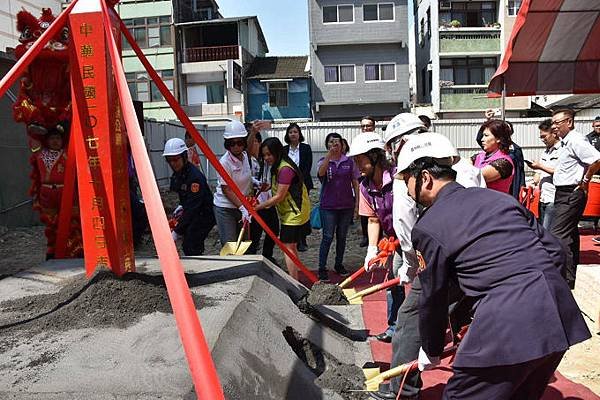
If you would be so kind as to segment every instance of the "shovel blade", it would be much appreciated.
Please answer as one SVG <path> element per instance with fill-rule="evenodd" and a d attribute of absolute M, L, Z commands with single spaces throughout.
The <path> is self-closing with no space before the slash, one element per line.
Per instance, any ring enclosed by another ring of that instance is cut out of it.
<path fill-rule="evenodd" d="M 379 391 L 379 386 L 383 381 L 383 379 L 377 379 L 380 378 L 380 368 L 379 367 L 375 368 L 363 368 L 363 373 L 365 377 L 365 383 L 366 391 Z"/>
<path fill-rule="evenodd" d="M 237 246 L 237 242 L 227 242 L 223 247 L 220 252 L 220 256 L 234 255 L 236 251 Z"/>
<path fill-rule="evenodd" d="M 244 255 L 252 243 L 251 241 L 243 241 L 245 242 L 241 242 L 238 248 L 236 249 L 235 250 L 234 255 Z"/>

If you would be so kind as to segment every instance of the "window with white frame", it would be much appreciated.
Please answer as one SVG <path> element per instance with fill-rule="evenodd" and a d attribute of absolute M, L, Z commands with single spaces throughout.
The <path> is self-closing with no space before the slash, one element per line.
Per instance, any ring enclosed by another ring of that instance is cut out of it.
<path fill-rule="evenodd" d="M 323 6 L 323 23 L 350 23 L 354 22 L 354 5 L 338 5 L 334 6 Z"/>
<path fill-rule="evenodd" d="M 336 66 L 325 66 L 324 69 L 325 83 L 346 83 L 355 82 L 355 65 L 338 65 Z"/>
<path fill-rule="evenodd" d="M 164 101 L 164 98 L 155 84 L 151 80 L 145 72 L 135 72 L 131 73 L 125 73 L 131 95 L 134 100 L 146 102 L 151 102 Z M 173 70 L 163 70 L 157 72 L 169 90 L 173 93 Z"/>
<path fill-rule="evenodd" d="M 395 64 L 391 63 L 387 64 L 365 64 L 365 82 L 376 81 L 396 81 L 395 72 Z"/>
<path fill-rule="evenodd" d="M 269 107 L 288 107 L 288 82 L 268 82 Z"/>
<path fill-rule="evenodd" d="M 509 0 L 508 3 L 508 15 L 511 16 L 516 16 L 518 13 L 521 6 L 522 0 Z"/>
<path fill-rule="evenodd" d="M 137 18 L 129 19 L 124 19 L 123 21 L 134 38 L 137 44 L 142 48 L 157 47 L 172 46 L 173 42 L 171 34 L 171 16 L 158 16 L 156 17 Z M 122 41 L 124 49 L 131 49 L 131 47 L 124 37 Z"/>
<path fill-rule="evenodd" d="M 378 3 L 376 4 L 367 4 L 363 5 L 363 19 L 365 22 L 378 21 L 394 21 L 394 3 Z"/>

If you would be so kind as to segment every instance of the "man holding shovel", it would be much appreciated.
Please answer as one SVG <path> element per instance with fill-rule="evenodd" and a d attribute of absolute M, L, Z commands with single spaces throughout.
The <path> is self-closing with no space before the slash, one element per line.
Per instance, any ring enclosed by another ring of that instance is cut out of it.
<path fill-rule="evenodd" d="M 170 190 L 178 193 L 180 204 L 183 210 L 172 232 L 172 236 L 175 241 L 183 236 L 183 251 L 186 256 L 202 255 L 204 251 L 204 242 L 209 232 L 215 224 L 215 219 L 212 208 L 213 197 L 205 177 L 193 164 L 188 161 L 187 147 L 183 139 L 173 137 L 166 142 L 163 155 L 173 171 L 170 183 Z"/>
<path fill-rule="evenodd" d="M 467 296 L 477 299 L 474 317 L 468 332 L 462 341 L 453 364 L 453 374 L 446 386 L 442 399 L 522 399 L 535 400 L 541 398 L 548 382 L 568 347 L 588 339 L 590 334 L 567 284 L 559 274 L 566 261 L 565 252 L 559 241 L 543 229 L 529 212 L 514 199 L 494 191 L 477 188 L 466 188 L 455 182 L 456 171 L 451 168 L 457 161 L 457 151 L 445 137 L 432 132 L 410 137 L 399 154 L 397 178 L 403 179 L 413 200 L 425 208 L 412 231 L 412 243 L 419 257 L 419 276 L 422 287 L 419 305 L 419 325 L 422 344 L 418 359 L 420 371 L 437 365 L 445 343 L 449 286 L 451 282 L 457 283 Z"/>

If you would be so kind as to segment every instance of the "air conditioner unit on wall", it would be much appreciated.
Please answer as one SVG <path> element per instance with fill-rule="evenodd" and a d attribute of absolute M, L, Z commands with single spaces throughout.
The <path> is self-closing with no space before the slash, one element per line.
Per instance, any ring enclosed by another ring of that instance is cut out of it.
<path fill-rule="evenodd" d="M 440 1 L 439 9 L 442 10 L 451 10 L 451 1 Z"/>

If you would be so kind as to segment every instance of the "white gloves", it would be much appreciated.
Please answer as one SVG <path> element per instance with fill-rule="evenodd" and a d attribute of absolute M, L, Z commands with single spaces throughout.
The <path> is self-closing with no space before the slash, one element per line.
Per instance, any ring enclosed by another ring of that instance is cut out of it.
<path fill-rule="evenodd" d="M 172 237 L 173 240 L 176 241 L 181 237 L 174 231 L 171 231 Z"/>
<path fill-rule="evenodd" d="M 364 262 L 364 267 L 366 272 L 370 271 L 374 265 L 373 266 L 369 266 L 369 261 L 375 257 L 376 257 L 378 253 L 378 249 L 377 246 L 373 246 L 369 245 L 367 249 L 367 253 Z"/>
<path fill-rule="evenodd" d="M 244 205 L 240 205 L 239 209 L 242 215 L 242 220 L 243 222 L 246 221 L 249 223 L 251 222 L 252 218 L 248 211 Z"/>
<path fill-rule="evenodd" d="M 180 205 L 178 205 L 171 215 L 175 218 L 179 217 L 183 212 L 183 207 Z"/>
<path fill-rule="evenodd" d="M 423 349 L 422 346 L 419 351 L 418 360 L 418 369 L 421 371 L 429 370 L 434 368 L 438 365 L 440 364 L 440 358 L 427 355 Z"/>

